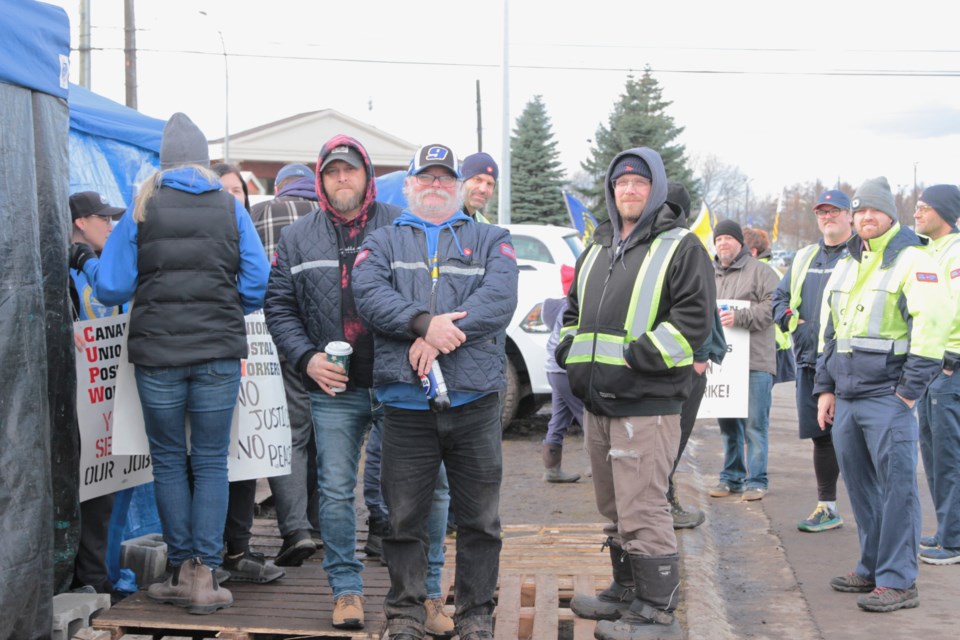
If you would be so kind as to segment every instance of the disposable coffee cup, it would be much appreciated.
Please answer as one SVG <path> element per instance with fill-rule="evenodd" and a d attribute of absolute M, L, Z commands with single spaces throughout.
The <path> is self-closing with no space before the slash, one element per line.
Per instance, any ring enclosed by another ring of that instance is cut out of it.
<path fill-rule="evenodd" d="M 347 375 L 349 374 L 349 362 L 353 349 L 349 343 L 341 341 L 335 341 L 327 344 L 325 348 L 325 352 L 329 361 L 342 367 Z M 331 386 L 330 390 L 335 393 L 346 391 L 346 386 Z"/>

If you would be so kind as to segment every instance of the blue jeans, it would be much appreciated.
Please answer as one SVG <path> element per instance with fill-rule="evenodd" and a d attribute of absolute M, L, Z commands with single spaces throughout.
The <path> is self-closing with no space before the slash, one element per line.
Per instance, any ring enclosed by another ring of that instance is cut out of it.
<path fill-rule="evenodd" d="M 390 513 L 392 535 L 383 541 L 392 585 L 384 604 L 392 634 L 407 629 L 419 632 L 424 622 L 425 582 L 429 541 L 427 520 L 436 488 L 441 462 L 445 465 L 458 524 L 455 593 L 456 610 L 455 617 L 458 624 L 471 617 L 492 615 L 501 547 L 499 509 L 499 494 L 502 476 L 501 439 L 498 395 L 494 393 L 442 413 L 387 407 L 383 436 L 382 487 Z"/>
<path fill-rule="evenodd" d="M 724 466 L 719 479 L 736 491 L 745 488 L 766 488 L 768 484 L 767 470 L 768 454 L 768 435 L 773 376 L 767 372 L 750 370 L 749 375 L 749 387 L 748 418 L 722 418 L 718 420 L 724 446 Z M 746 465 L 744 459 L 744 442 L 746 442 Z"/>
<path fill-rule="evenodd" d="M 371 389 L 355 388 L 330 396 L 321 392 L 310 392 L 310 400 L 316 439 L 318 463 L 318 483 L 320 495 L 319 519 L 324 549 L 323 567 L 335 598 L 343 595 L 364 593 L 360 573 L 364 565 L 355 558 L 356 538 L 355 487 L 357 482 L 359 461 L 363 439 L 369 425 L 383 420 L 383 409 Z"/>
<path fill-rule="evenodd" d="M 547 372 L 547 376 L 552 390 L 551 399 L 552 404 L 551 411 L 551 417 L 548 424 L 548 430 L 543 442 L 547 444 L 562 446 L 566 432 L 574 420 L 582 427 L 584 419 L 584 409 L 582 401 L 574 395 L 570 387 L 566 372 L 560 373 Z"/>
<path fill-rule="evenodd" d="M 135 374 L 152 460 L 156 501 L 171 564 L 176 567 L 192 557 L 198 557 L 211 568 L 219 568 L 228 500 L 228 478 L 227 463 L 232 415 L 237 401 L 240 379 L 240 364 L 238 359 L 220 359 L 196 365 L 177 367 L 152 367 L 137 365 Z M 185 425 L 187 412 L 190 420 L 189 464 Z M 193 473 L 193 493 L 188 478 L 188 463 Z"/>
<path fill-rule="evenodd" d="M 429 548 L 428 555 L 428 569 L 426 581 L 427 598 L 436 599 L 442 597 L 441 588 L 442 574 L 445 558 L 444 546 L 448 512 L 450 502 L 449 487 L 445 469 L 441 463 L 428 521 Z M 363 478 L 365 502 L 371 517 L 386 521 L 389 517 L 389 511 L 384 500 L 381 485 L 381 470 L 382 426 L 379 420 L 371 429 L 367 443 Z"/>

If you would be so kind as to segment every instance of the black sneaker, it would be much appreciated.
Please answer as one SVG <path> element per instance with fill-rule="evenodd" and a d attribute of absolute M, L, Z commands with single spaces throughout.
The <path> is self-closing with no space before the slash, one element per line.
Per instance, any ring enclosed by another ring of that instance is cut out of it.
<path fill-rule="evenodd" d="M 286 567 L 301 566 L 304 561 L 316 552 L 317 547 L 308 530 L 299 530 L 285 537 L 282 545 L 274 562 L 275 566 Z"/>
<path fill-rule="evenodd" d="M 249 582 L 261 584 L 272 582 L 284 576 L 285 572 L 273 563 L 266 561 L 263 554 L 247 550 L 245 553 L 236 557 L 224 556 L 222 568 L 229 572 L 231 581 L 240 582 Z"/>

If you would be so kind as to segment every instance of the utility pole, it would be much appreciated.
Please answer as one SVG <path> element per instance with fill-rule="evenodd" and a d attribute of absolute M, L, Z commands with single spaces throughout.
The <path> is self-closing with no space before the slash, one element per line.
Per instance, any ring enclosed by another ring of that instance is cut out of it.
<path fill-rule="evenodd" d="M 81 0 L 80 8 L 79 44 L 78 48 L 80 81 L 80 85 L 88 89 L 91 89 L 91 38 L 90 34 L 91 24 L 91 13 L 90 0 Z"/>
<path fill-rule="evenodd" d="M 511 224 L 511 214 L 510 205 L 511 201 L 510 130 L 509 99 L 509 33 L 508 28 L 509 0 L 503 0 L 503 43 L 502 66 L 502 152 L 499 181 L 500 193 L 498 211 L 498 224 Z"/>
<path fill-rule="evenodd" d="M 126 106 L 137 110 L 137 75 L 136 46 L 134 0 L 124 0 L 124 32 L 125 82 Z"/>
<path fill-rule="evenodd" d="M 482 125 L 481 102 L 480 83 L 478 78 L 476 81 L 476 97 L 477 119 L 477 150 L 478 152 L 482 151 Z"/>

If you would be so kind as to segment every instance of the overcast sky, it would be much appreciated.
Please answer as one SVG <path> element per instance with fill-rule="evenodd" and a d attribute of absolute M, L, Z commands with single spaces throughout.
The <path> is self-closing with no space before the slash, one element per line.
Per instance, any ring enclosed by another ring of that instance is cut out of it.
<path fill-rule="evenodd" d="M 662 87 L 691 161 L 710 154 L 742 169 L 757 195 L 775 195 L 783 186 L 819 178 L 831 185 L 838 179 L 854 184 L 885 174 L 893 187 L 912 186 L 915 168 L 919 183 L 960 182 L 960 3 L 916 0 L 907 4 L 856 0 L 813 1 L 795 5 L 772 2 L 647 2 L 511 0 L 509 18 L 510 122 L 533 96 L 542 93 L 569 179 L 587 155 L 598 124 L 605 123 L 630 71 L 650 65 Z M 189 114 L 212 140 L 224 134 L 224 62 L 218 30 L 222 33 L 230 69 L 229 124 L 233 133 L 302 112 L 333 108 L 416 144 L 446 142 L 461 156 L 477 150 L 476 80 L 482 90 L 483 150 L 501 157 L 503 2 L 401 2 L 381 0 L 353 2 L 167 0 L 137 3 L 139 104 L 142 113 L 164 119 L 177 110 Z M 92 61 L 92 90 L 123 103 L 123 0 L 93 0 Z M 53 0 L 71 16 L 72 46 L 77 47 L 80 0 Z M 71 54 L 73 82 L 80 80 L 76 54 Z"/>

